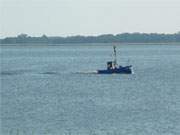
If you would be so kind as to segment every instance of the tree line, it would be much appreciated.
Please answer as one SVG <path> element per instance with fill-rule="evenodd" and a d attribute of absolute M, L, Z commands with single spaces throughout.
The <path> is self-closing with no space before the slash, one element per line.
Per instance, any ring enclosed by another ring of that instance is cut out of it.
<path fill-rule="evenodd" d="M 60 37 L 49 37 L 45 35 L 43 35 L 40 37 L 33 37 L 29 36 L 26 34 L 21 34 L 16 37 L 9 37 L 2 39 L 0 39 L 0 43 L 3 44 L 12 44 L 31 43 L 36 43 L 55 44 L 76 43 L 163 43 L 180 42 L 180 32 L 173 34 L 167 34 L 149 33 L 151 34 L 143 33 L 124 33 L 115 35 L 111 34 L 107 34 L 96 36 L 78 36 Z"/>

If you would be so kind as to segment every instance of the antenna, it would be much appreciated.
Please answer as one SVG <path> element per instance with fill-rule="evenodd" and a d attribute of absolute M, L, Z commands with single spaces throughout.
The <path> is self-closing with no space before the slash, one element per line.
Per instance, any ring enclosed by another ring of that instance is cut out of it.
<path fill-rule="evenodd" d="M 116 46 L 113 46 L 114 52 L 114 66 L 118 65 L 117 64 L 117 60 L 116 53 Z"/>
<path fill-rule="evenodd" d="M 128 66 L 130 62 L 130 59 L 128 59 L 127 64 Z"/>

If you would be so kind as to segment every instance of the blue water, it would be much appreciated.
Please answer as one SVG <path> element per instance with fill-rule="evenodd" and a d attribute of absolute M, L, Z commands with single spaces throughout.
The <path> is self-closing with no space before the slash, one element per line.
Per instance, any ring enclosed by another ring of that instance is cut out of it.
<path fill-rule="evenodd" d="M 10 45 L 1 45 L 1 72 L 0 76 L 1 80 L 1 134 L 4 135 L 180 135 L 180 45 L 123 45 L 117 46 L 119 64 L 126 65 L 129 58 L 129 63 L 133 65 L 135 74 L 131 75 L 99 75 L 90 73 L 98 69 L 102 69 L 106 68 L 106 61 L 111 60 L 112 56 L 112 44 L 79 44 L 74 45 Z"/>

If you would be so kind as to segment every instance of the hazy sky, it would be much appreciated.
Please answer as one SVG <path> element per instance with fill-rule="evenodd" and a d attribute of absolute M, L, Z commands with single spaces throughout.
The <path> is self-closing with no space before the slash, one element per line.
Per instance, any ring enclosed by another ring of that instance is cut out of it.
<path fill-rule="evenodd" d="M 109 34 L 107 33 L 115 34 L 125 32 L 145 32 L 149 33 L 153 32 L 166 33 L 174 33 L 180 30 L 180 0 L 0 0 L 0 25 L 1 29 L 0 34 L 1 37 L 10 36 L 14 36 L 21 33 L 26 33 L 32 36 L 39 36 L 45 34 L 49 36 L 53 36 L 86 35 L 90 35 Z"/>

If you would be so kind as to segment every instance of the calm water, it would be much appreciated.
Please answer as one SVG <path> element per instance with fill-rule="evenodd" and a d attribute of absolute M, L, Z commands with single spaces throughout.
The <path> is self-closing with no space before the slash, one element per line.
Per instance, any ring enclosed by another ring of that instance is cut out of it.
<path fill-rule="evenodd" d="M 20 46 L 1 46 L 1 72 L 0 76 L 1 80 L 1 134 L 6 135 L 85 135 L 180 135 L 180 45 L 122 45 L 117 47 L 118 51 L 118 63 L 123 65 L 127 64 L 128 58 L 133 66 L 135 74 L 131 75 L 100 75 L 87 73 L 99 69 L 104 69 L 106 66 L 106 61 L 111 60 L 112 52 L 112 46 L 100 44 L 88 44 L 84 45 L 74 45 L 40 46 L 36 45 Z"/>

